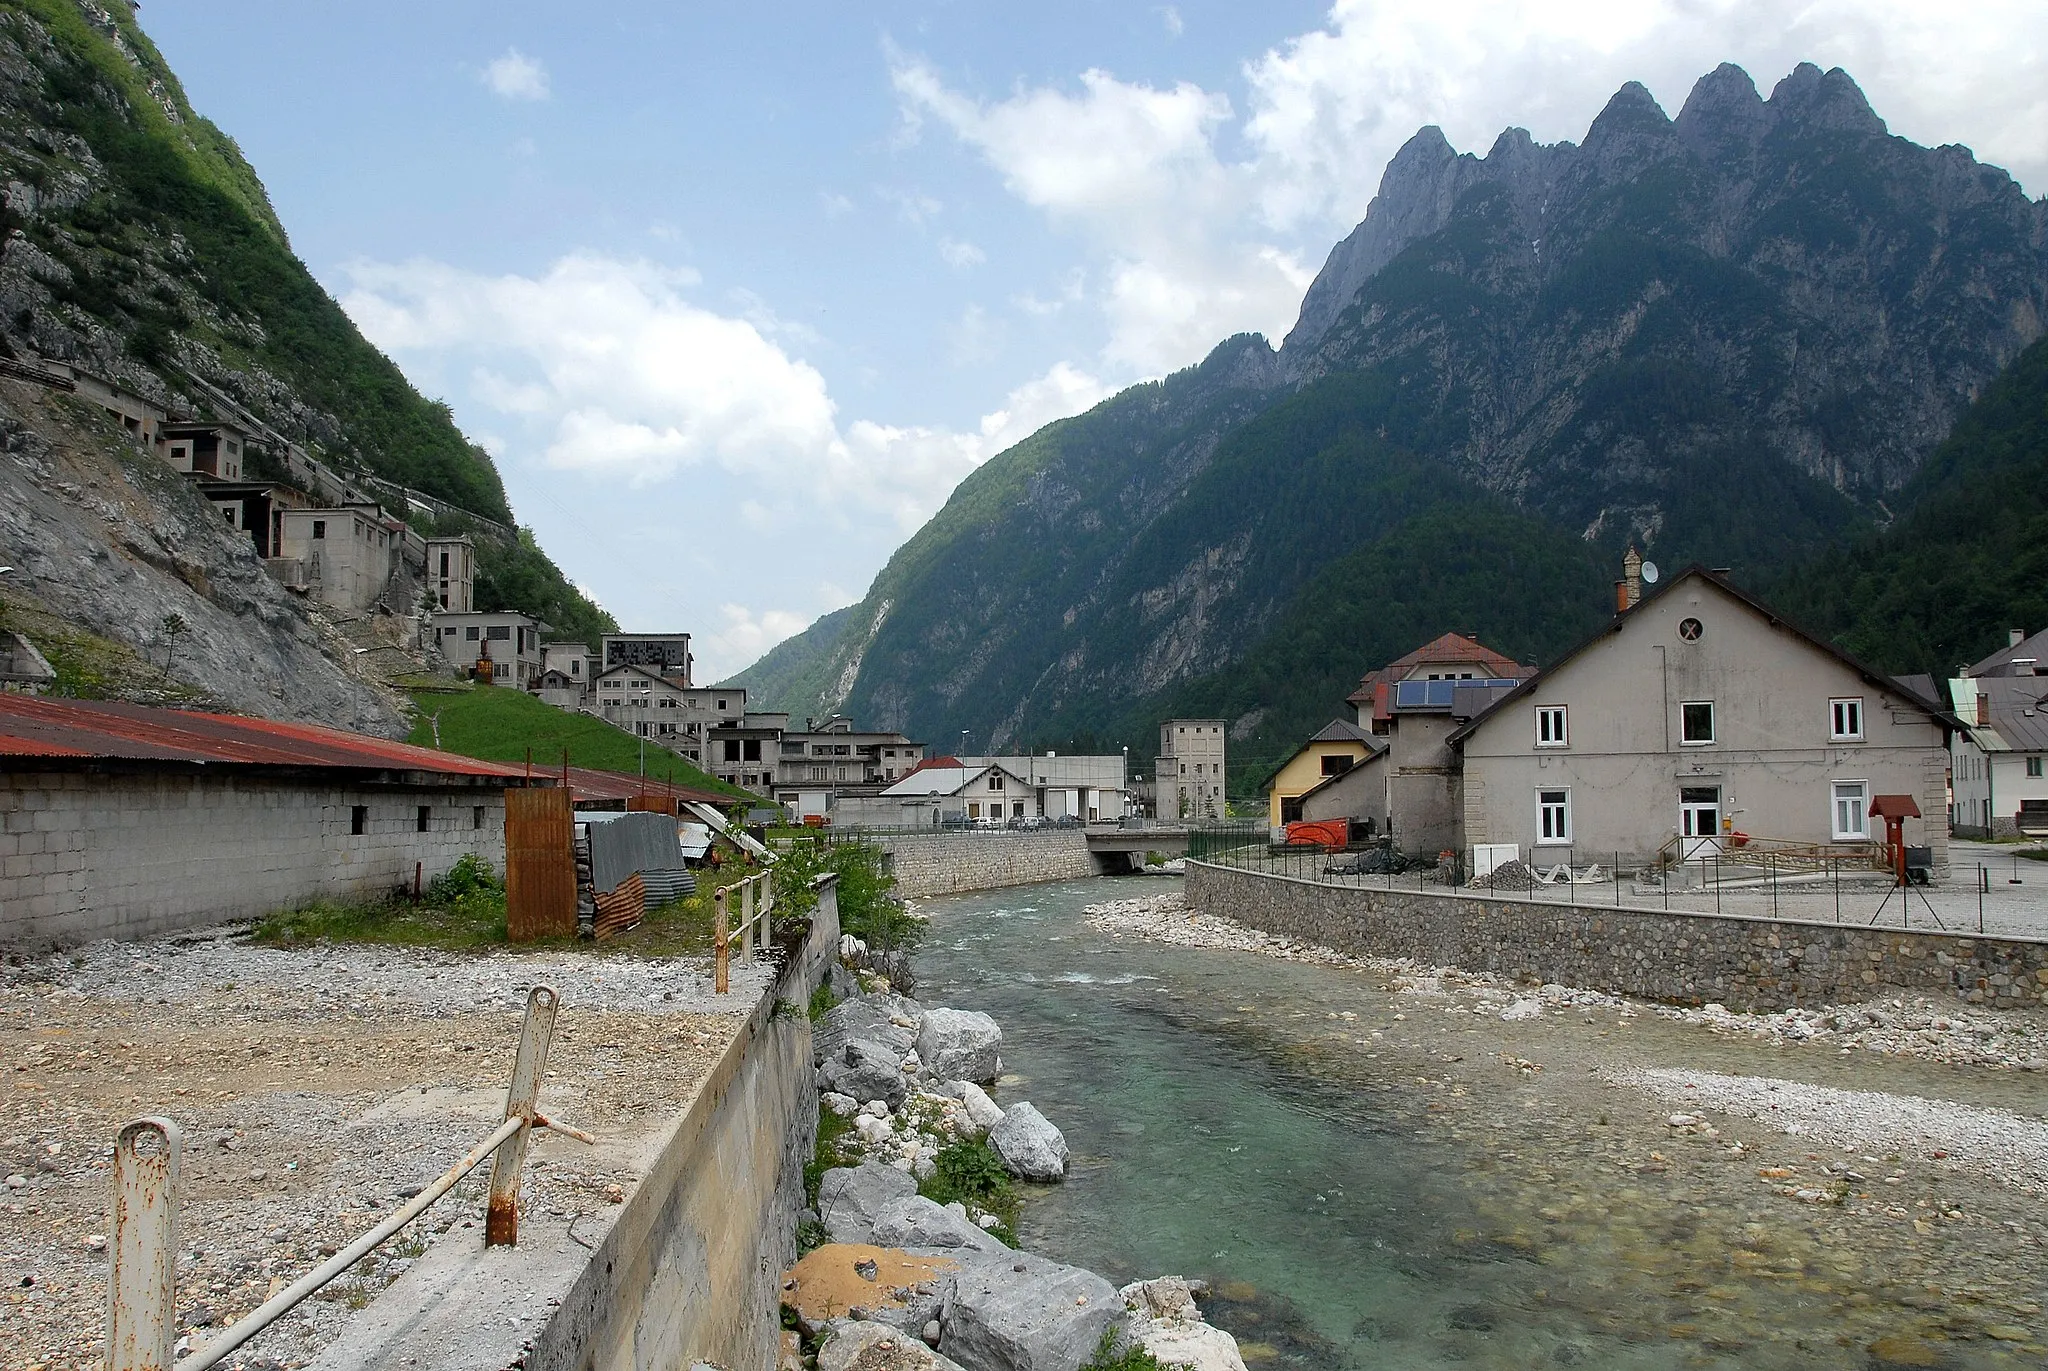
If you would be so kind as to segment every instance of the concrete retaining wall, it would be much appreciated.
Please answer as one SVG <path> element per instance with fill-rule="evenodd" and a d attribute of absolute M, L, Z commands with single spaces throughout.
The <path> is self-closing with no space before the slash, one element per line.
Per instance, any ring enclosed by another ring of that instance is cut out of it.
<path fill-rule="evenodd" d="M 0 945 L 38 949 L 103 938 L 136 938 L 263 914 L 317 900 L 380 895 L 413 882 L 417 862 L 429 881 L 471 851 L 501 871 L 504 858 L 504 791 L 495 787 L 338 787 L 226 774 L 96 773 L 23 770 L 0 774 Z M 352 833 L 354 807 L 366 808 L 364 834 Z M 419 807 L 429 808 L 428 830 L 418 831 Z"/>
<path fill-rule="evenodd" d="M 868 839 L 890 853 L 899 895 L 916 898 L 1099 875 L 1099 868 L 1089 849 L 1082 829 L 1049 829 L 1034 831 L 972 831 L 923 834 L 877 834 Z"/>
<path fill-rule="evenodd" d="M 1682 1004 L 1722 1003 L 1736 1010 L 1766 1010 L 1864 999 L 1898 991 L 1923 992 L 1999 1009 L 2048 1003 L 2048 942 L 1841 926 L 1830 924 L 1525 901 L 1445 891 L 1426 893 L 1341 886 L 1190 861 L 1186 884 L 1188 904 L 1200 911 L 1358 955 L 1401 958 Z"/>
<path fill-rule="evenodd" d="M 794 1230 L 803 1201 L 803 1170 L 815 1147 L 817 1112 L 808 1000 L 836 952 L 839 930 L 836 890 L 828 877 L 807 943 L 782 972 L 660 1147 L 648 1172 L 523 1362 L 530 1371 L 647 1371 L 651 1368 L 686 1368 L 699 1360 L 732 1369 L 774 1366 L 779 1335 L 780 1275 L 795 1259 Z"/>

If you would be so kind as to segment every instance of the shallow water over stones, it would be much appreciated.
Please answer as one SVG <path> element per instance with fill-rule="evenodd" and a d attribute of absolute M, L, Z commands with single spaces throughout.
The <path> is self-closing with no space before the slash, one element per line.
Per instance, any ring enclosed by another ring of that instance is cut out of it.
<path fill-rule="evenodd" d="M 1706 1110 L 1700 1127 L 1672 1128 L 1670 1104 L 1604 1078 L 1628 1067 L 1677 1067 L 1925 1096 L 2040 1116 L 2048 1086 L 2042 1077 L 1735 1040 L 1626 1008 L 1579 1009 L 1508 1023 L 1467 995 L 1394 993 L 1374 974 L 1113 938 L 1085 926 L 1083 905 L 1172 887 L 1137 878 L 1049 885 L 931 901 L 932 929 L 916 960 L 922 998 L 988 1010 L 1005 1026 L 1003 1100 L 1032 1099 L 1063 1131 L 1076 1156 L 1066 1184 L 1034 1190 L 1022 1223 L 1027 1247 L 1123 1281 L 1168 1272 L 1209 1279 L 1211 1320 L 1233 1331 L 1255 1368 L 1582 1366 L 1596 1368 L 2040 1367 L 2048 1356 L 2048 1203 L 1929 1155 L 1855 1154 Z"/>

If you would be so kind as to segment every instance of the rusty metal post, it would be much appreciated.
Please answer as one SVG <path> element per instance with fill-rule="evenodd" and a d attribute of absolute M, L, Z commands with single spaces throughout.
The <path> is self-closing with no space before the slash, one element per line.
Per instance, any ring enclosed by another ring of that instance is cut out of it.
<path fill-rule="evenodd" d="M 106 1364 L 108 1371 L 170 1371 L 173 1365 L 177 1196 L 181 1150 L 181 1131 L 171 1120 L 154 1116 L 135 1119 L 119 1132 L 114 1150 L 113 1237 L 108 1285 Z"/>
<path fill-rule="evenodd" d="M 729 992 L 729 958 L 728 939 L 729 935 L 727 887 L 720 886 L 714 893 L 715 916 L 714 931 L 714 993 L 724 994 Z"/>
<path fill-rule="evenodd" d="M 559 1007 L 559 995 L 553 986 L 541 985 L 531 989 L 507 1098 L 504 1118 L 521 1120 L 523 1126 L 497 1149 L 494 1159 L 486 1220 L 486 1246 L 516 1246 L 518 1222 L 518 1199 L 522 1168 L 530 1131 L 537 1114 L 537 1098 L 544 1077 L 554 1024 Z"/>

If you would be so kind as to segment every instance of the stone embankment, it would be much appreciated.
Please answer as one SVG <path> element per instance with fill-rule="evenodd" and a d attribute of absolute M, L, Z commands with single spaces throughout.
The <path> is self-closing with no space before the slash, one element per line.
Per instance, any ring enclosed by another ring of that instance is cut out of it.
<path fill-rule="evenodd" d="M 1103 1342 L 1142 1346 L 1164 1364 L 1213 1371 L 1245 1371 L 1234 1338 L 1204 1321 L 1194 1298 L 1200 1285 L 1169 1277 L 1116 1288 L 1097 1274 L 1010 1247 L 1001 1214 L 958 1199 L 943 1203 L 919 1192 L 978 1153 L 1018 1180 L 1048 1183 L 1063 1179 L 1070 1155 L 1059 1129 L 1027 1100 L 999 1106 L 990 1093 L 1001 1073 L 999 1026 L 980 1012 L 925 1005 L 890 990 L 881 976 L 835 968 L 830 984 L 848 997 L 821 1017 L 813 1035 L 821 1108 L 854 1125 L 826 1148 L 843 1164 L 824 1171 L 807 1223 L 829 1240 L 806 1255 L 786 1277 L 784 1299 L 819 1344 L 818 1371 L 1072 1371 L 1093 1357 Z M 844 950 L 856 961 L 866 950 L 850 939 Z"/>
<path fill-rule="evenodd" d="M 1043 829 L 1028 831 L 936 831 L 928 833 L 888 833 L 871 835 L 867 839 L 887 852 L 899 897 L 917 898 L 1089 877 L 1100 872 L 1081 829 Z"/>
<path fill-rule="evenodd" d="M 1250 952 L 1310 964 L 1353 968 L 1377 974 L 1388 990 L 1427 995 L 1463 991 L 1509 1020 L 1541 1012 L 1594 1004 L 1623 1007 L 1706 1028 L 1713 1033 L 1956 1064 L 2048 1072 L 2048 1016 L 2035 1011 L 1969 1010 L 1925 996 L 1900 996 L 1843 1005 L 1825 1005 L 1766 1013 L 1741 1013 L 1714 1002 L 1698 1008 L 1645 1003 L 1602 992 L 1550 983 L 1535 987 L 1492 973 L 1423 964 L 1412 959 L 1352 956 L 1301 939 L 1248 927 L 1225 917 L 1190 909 L 1181 892 L 1088 906 L 1089 925 L 1116 936 L 1139 937 L 1176 946 Z"/>

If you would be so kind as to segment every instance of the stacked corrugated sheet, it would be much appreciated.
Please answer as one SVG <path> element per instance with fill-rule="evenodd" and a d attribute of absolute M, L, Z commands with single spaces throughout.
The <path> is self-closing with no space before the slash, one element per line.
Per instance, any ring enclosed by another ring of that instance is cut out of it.
<path fill-rule="evenodd" d="M 650 812 L 586 812 L 576 816 L 586 828 L 593 891 L 600 896 L 618 890 L 629 877 L 638 875 L 647 907 L 656 907 L 696 891 L 695 877 L 686 866 L 677 820 L 673 816 Z"/>

